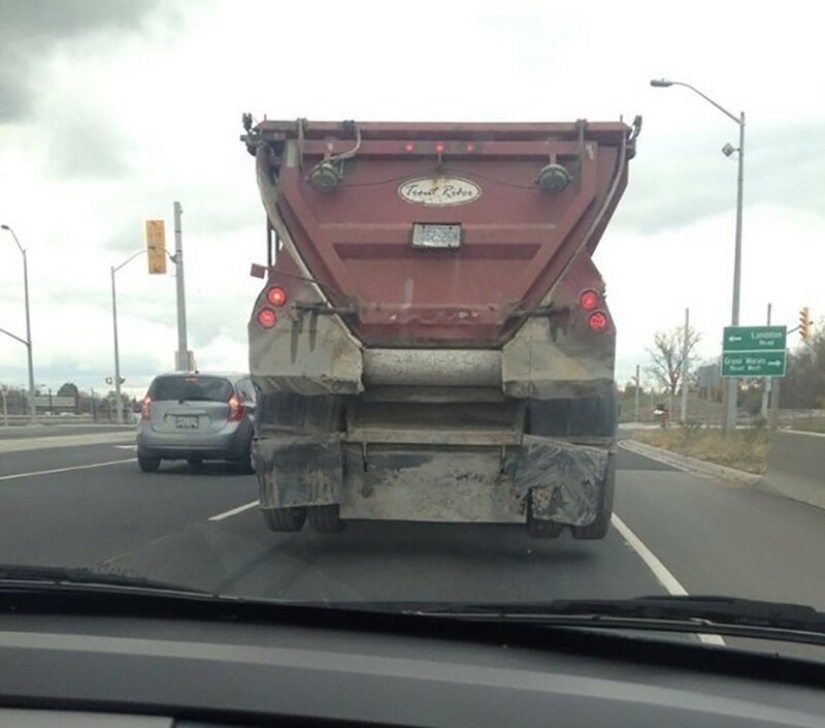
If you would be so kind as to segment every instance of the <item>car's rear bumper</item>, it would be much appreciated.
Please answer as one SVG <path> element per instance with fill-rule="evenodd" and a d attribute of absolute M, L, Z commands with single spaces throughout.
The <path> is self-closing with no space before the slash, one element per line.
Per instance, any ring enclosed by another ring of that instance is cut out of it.
<path fill-rule="evenodd" d="M 184 436 L 177 432 L 157 432 L 143 428 L 139 430 L 137 437 L 137 449 L 143 455 L 168 459 L 186 459 L 190 458 L 235 460 L 248 455 L 252 438 L 252 423 L 215 433 L 190 433 Z"/>

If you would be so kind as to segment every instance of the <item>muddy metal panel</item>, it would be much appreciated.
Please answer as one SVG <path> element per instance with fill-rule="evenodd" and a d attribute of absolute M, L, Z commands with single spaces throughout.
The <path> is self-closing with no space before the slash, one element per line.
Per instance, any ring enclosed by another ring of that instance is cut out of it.
<path fill-rule="evenodd" d="M 596 268 L 588 256 L 580 256 L 565 278 L 553 287 L 541 305 L 550 307 L 551 301 L 576 302 L 583 289 L 593 290 L 599 297 L 598 311 L 604 314 L 608 322 L 603 330 L 593 331 L 588 324 L 589 312 L 574 304 L 567 307 L 563 314 L 550 317 L 530 317 L 501 350 L 501 380 L 504 393 L 510 397 L 546 400 L 555 398 L 586 397 L 612 392 L 614 379 L 616 330 L 610 319 L 604 288 Z"/>
<path fill-rule="evenodd" d="M 344 124 L 305 122 L 262 122 L 243 139 L 256 155 L 262 197 L 273 225 L 333 307 L 352 307 L 355 314 L 342 320 L 358 340 L 370 347 L 472 346 L 497 348 L 525 323 L 527 312 L 540 305 L 554 284 L 571 266 L 578 251 L 591 254 L 626 185 L 628 160 L 632 155 L 633 133 L 625 124 Z"/>
<path fill-rule="evenodd" d="M 443 451 L 430 448 L 388 447 L 371 448 L 368 456 L 370 467 L 365 471 L 361 449 L 351 446 L 345 449 L 345 460 L 348 476 L 341 505 L 341 517 L 352 519 L 494 523 L 525 522 L 525 502 L 513 489 L 511 480 L 500 473 L 500 453 L 493 449 L 468 451 L 462 450 Z"/>
<path fill-rule="evenodd" d="M 535 517 L 573 525 L 588 525 L 595 517 L 613 445 L 587 446 L 555 438 L 524 436 L 521 446 L 499 447 L 453 447 L 401 444 L 369 445 L 344 442 L 337 435 L 320 433 L 297 435 L 281 432 L 256 442 L 255 454 L 262 508 L 271 508 L 338 503 L 344 519 L 395 520 L 435 522 L 524 523 L 529 497 Z"/>

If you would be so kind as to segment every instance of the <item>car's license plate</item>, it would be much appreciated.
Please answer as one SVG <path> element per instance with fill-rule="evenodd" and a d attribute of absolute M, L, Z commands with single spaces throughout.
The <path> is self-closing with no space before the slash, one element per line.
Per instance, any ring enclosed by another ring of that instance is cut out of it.
<path fill-rule="evenodd" d="M 413 247 L 426 248 L 458 248 L 461 243 L 461 224 L 432 224 L 414 223 L 413 228 L 413 238 L 412 243 Z"/>
<path fill-rule="evenodd" d="M 197 416 L 177 416 L 175 422 L 176 428 L 185 429 L 196 429 L 198 426 L 198 420 Z"/>

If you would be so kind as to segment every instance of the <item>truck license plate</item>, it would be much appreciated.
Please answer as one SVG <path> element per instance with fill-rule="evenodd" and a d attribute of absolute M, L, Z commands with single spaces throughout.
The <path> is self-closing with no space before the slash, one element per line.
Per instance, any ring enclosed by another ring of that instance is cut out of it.
<path fill-rule="evenodd" d="M 414 223 L 412 246 L 420 248 L 449 249 L 460 247 L 461 241 L 461 224 L 432 224 Z"/>
<path fill-rule="evenodd" d="M 195 416 L 177 416 L 175 424 L 176 428 L 185 429 L 196 429 L 198 426 L 198 418 Z"/>

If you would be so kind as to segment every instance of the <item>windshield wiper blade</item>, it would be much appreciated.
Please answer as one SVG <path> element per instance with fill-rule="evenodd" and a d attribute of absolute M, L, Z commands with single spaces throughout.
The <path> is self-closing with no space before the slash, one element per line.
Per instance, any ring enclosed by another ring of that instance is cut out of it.
<path fill-rule="evenodd" d="M 806 605 L 709 595 L 649 596 L 632 599 L 556 600 L 546 602 L 494 603 L 406 604 L 400 611 L 410 614 L 456 618 L 470 620 L 542 625 L 636 628 L 672 631 L 686 631 L 806 642 L 825 645 L 825 613 Z"/>
<path fill-rule="evenodd" d="M 205 596 L 214 596 L 207 592 L 176 584 L 147 578 L 132 574 L 109 569 L 92 567 L 61 567 L 0 564 L 0 589 L 25 585 L 36 586 L 83 587 L 107 587 L 156 592 L 173 592 L 181 594 Z"/>

